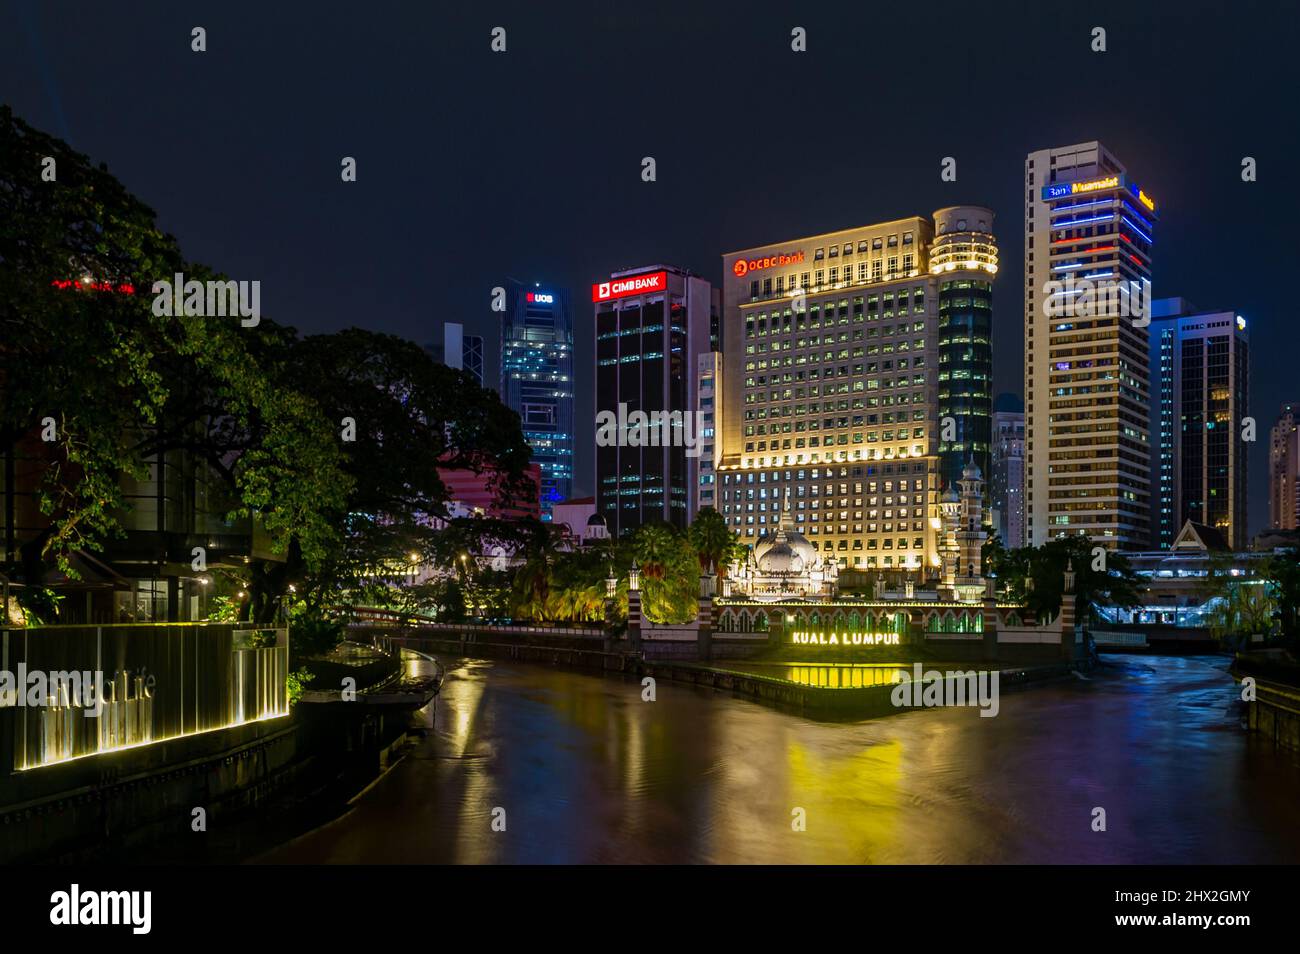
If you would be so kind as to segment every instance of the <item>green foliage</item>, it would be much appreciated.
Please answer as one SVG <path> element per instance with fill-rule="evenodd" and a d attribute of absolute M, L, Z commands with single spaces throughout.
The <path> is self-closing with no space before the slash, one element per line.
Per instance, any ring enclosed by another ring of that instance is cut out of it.
<path fill-rule="evenodd" d="M 399 586 L 413 551 L 424 562 L 450 566 L 461 552 L 483 552 L 486 541 L 515 532 L 495 520 L 458 519 L 448 528 L 436 526 L 429 518 L 446 519 L 450 493 L 439 474 L 440 469 L 491 473 L 499 499 L 504 503 L 519 497 L 536 497 L 537 487 L 525 475 L 530 453 L 517 415 L 467 373 L 438 363 L 418 344 L 396 337 L 353 328 L 335 334 L 311 336 L 290 344 L 289 383 L 311 398 L 330 422 L 351 418 L 355 423 L 355 440 L 340 443 L 342 466 L 349 479 L 342 545 L 331 552 L 327 567 L 309 584 L 352 589 L 368 579 Z"/>
<path fill-rule="evenodd" d="M 38 500 L 49 525 L 20 544 L 23 581 L 38 589 L 50 559 L 71 575 L 70 554 L 79 549 L 102 550 L 104 541 L 122 532 L 123 478 L 145 479 L 154 455 L 190 468 L 204 466 L 216 477 L 209 490 L 228 520 L 239 520 L 269 546 L 273 559 L 254 559 L 244 570 L 247 599 L 217 601 L 214 614 L 266 623 L 276 619 L 293 584 L 316 611 L 339 601 L 346 591 L 405 582 L 392 570 L 413 550 L 432 563 L 446 545 L 473 552 L 516 538 L 520 530 L 496 520 L 458 520 L 440 530 L 431 518 L 443 518 L 449 495 L 438 468 L 492 472 L 502 501 L 537 493 L 525 472 L 530 455 L 517 415 L 465 373 L 441 366 L 415 343 L 358 329 L 304 338 L 264 317 L 249 329 L 235 319 L 153 314 L 153 282 L 180 273 L 199 282 L 221 277 L 200 263 L 187 262 L 174 239 L 158 230 L 154 215 L 101 166 L 15 118 L 7 107 L 0 107 L 0 383 L 0 446 L 28 439 L 22 451 L 45 456 Z M 51 284 L 85 276 L 112 290 L 80 290 Z M 58 188 L 39 181 L 46 155 L 58 161 Z M 57 439 L 53 444 L 29 439 L 51 417 Z M 356 421 L 356 441 L 339 439 L 344 417 Z"/>
<path fill-rule="evenodd" d="M 1276 616 L 1283 639 L 1293 652 L 1300 651 L 1300 550 L 1293 549 L 1272 555 L 1267 561 L 1264 568 L 1264 577 L 1269 582 L 1270 595 L 1276 606 Z"/>
<path fill-rule="evenodd" d="M 185 261 L 173 239 L 158 230 L 153 211 L 134 198 L 109 173 L 55 139 L 37 131 L 0 109 L 0 291 L 0 444 L 19 440 L 53 419 L 57 441 L 30 444 L 46 461 L 38 500 L 49 524 L 21 545 L 24 580 L 39 584 L 48 558 L 71 576 L 70 554 L 78 549 L 101 550 L 105 539 L 118 534 L 127 503 L 122 490 L 124 477 L 144 478 L 151 455 L 183 454 L 210 467 L 223 484 L 231 517 L 247 517 L 267 534 L 272 551 L 316 567 L 335 544 L 348 488 L 332 426 L 312 400 L 290 387 L 284 377 L 285 343 L 293 334 L 265 319 L 255 328 L 242 328 L 238 320 L 153 314 L 152 283 L 180 272 L 199 281 L 217 277 L 205 266 Z M 250 613 L 264 621 L 273 617 L 279 593 L 268 592 L 266 567 L 252 566 Z M 58 160 L 59 187 L 38 181 L 44 155 Z M 92 286 L 56 287 L 54 282 L 91 278 Z M 89 290 L 104 282 L 113 290 Z"/>
<path fill-rule="evenodd" d="M 705 507 L 700 509 L 688 532 L 689 539 L 697 554 L 701 570 L 706 570 L 711 564 L 720 576 L 726 576 L 730 563 L 741 558 L 745 549 L 739 541 L 738 534 L 729 528 L 724 517 L 711 507 Z"/>
<path fill-rule="evenodd" d="M 1246 636 L 1269 633 L 1272 628 L 1277 605 L 1267 585 L 1262 581 L 1235 581 L 1224 583 L 1210 616 L 1210 628 L 1212 635 L 1221 640 L 1236 636 Z"/>
<path fill-rule="evenodd" d="M 305 687 L 315 679 L 315 675 L 305 667 L 301 667 L 296 670 L 290 672 L 287 677 L 287 685 L 289 702 L 291 706 L 299 702 L 305 690 Z"/>
<path fill-rule="evenodd" d="M 326 655 L 332 651 L 343 641 L 345 634 L 344 626 L 339 620 L 312 613 L 304 613 L 290 621 L 289 632 L 291 654 L 296 658 Z"/>
<path fill-rule="evenodd" d="M 695 618 L 698 607 L 699 581 L 699 555 L 686 535 L 667 524 L 648 524 L 638 528 L 631 541 L 632 551 L 641 568 L 642 611 L 653 622 L 682 623 Z"/>
<path fill-rule="evenodd" d="M 1103 557 L 1093 552 L 1099 545 L 1082 534 L 1054 539 L 1040 546 L 1005 550 L 997 546 L 990 550 L 999 585 L 1004 587 L 1007 598 L 1027 605 L 1039 619 L 1050 619 L 1059 612 L 1064 588 L 1064 573 L 1068 564 L 1075 572 L 1076 619 L 1083 620 L 1092 603 L 1106 603 L 1130 608 L 1139 604 L 1144 582 L 1134 571 L 1126 557 L 1113 551 L 1106 551 Z"/>
<path fill-rule="evenodd" d="M 31 626 L 52 624 L 57 621 L 60 605 L 65 597 L 48 588 L 27 588 L 13 591 L 24 617 L 25 625 Z"/>

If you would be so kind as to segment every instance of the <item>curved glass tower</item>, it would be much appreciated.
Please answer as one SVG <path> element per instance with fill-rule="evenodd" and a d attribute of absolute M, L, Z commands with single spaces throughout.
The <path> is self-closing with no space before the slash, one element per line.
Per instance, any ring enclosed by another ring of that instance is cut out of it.
<path fill-rule="evenodd" d="M 991 472 L 992 416 L 992 282 L 998 267 L 997 243 L 992 232 L 993 212 L 982 206 L 953 206 L 935 212 L 935 237 L 930 254 L 930 273 L 938 279 L 938 401 L 940 470 L 943 487 L 956 487 L 968 459 L 974 461 L 987 481 Z"/>

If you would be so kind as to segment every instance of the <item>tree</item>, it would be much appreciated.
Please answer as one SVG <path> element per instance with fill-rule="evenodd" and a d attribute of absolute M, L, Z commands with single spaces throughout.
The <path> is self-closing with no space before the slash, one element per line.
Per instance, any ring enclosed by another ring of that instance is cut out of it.
<path fill-rule="evenodd" d="M 720 576 L 726 577 L 728 565 L 741 556 L 742 550 L 737 534 L 728 527 L 725 518 L 712 507 L 702 507 L 687 532 L 690 542 L 696 551 L 702 572 L 711 565 Z"/>
<path fill-rule="evenodd" d="M 29 447 L 45 466 L 38 499 L 48 522 L 36 536 L 22 543 L 23 575 L 29 584 L 39 585 L 48 559 L 72 576 L 69 556 L 78 549 L 102 549 L 104 539 L 121 532 L 124 476 L 145 477 L 149 457 L 182 450 L 213 466 L 228 488 L 230 516 L 246 516 L 266 531 L 276 552 L 296 551 L 309 566 L 319 561 L 332 543 L 347 481 L 338 466 L 337 448 L 312 402 L 273 377 L 274 355 L 287 332 L 264 320 L 255 330 L 236 321 L 154 313 L 150 294 L 154 281 L 180 272 L 202 281 L 213 275 L 206 267 L 185 261 L 174 240 L 157 229 L 154 213 L 125 190 L 106 170 L 0 108 L 0 445 L 12 451 L 25 436 L 52 425 L 55 439 Z M 39 181 L 44 157 L 57 160 L 58 184 Z"/>
<path fill-rule="evenodd" d="M 1086 619 L 1092 604 L 1104 602 L 1117 606 L 1132 607 L 1139 604 L 1144 583 L 1123 555 L 1113 551 L 1095 552 L 1100 546 L 1082 534 L 1053 539 L 1039 547 L 1025 547 L 994 554 L 999 582 L 1005 586 L 1008 598 L 1027 605 L 1039 619 L 1049 619 L 1059 612 L 1064 590 L 1064 573 L 1068 564 L 1075 573 L 1075 619 Z"/>
<path fill-rule="evenodd" d="M 1216 597 L 1209 619 L 1211 632 L 1216 638 L 1222 640 L 1235 636 L 1248 636 L 1256 634 L 1266 634 L 1271 630 L 1277 605 L 1264 581 L 1246 581 L 1238 580 L 1224 583 L 1221 591 Z"/>
<path fill-rule="evenodd" d="M 641 568 L 642 609 L 647 618 L 655 622 L 680 624 L 696 617 L 699 586 L 699 558 L 685 535 L 667 523 L 651 523 L 639 527 L 631 539 L 632 552 Z"/>
<path fill-rule="evenodd" d="M 440 364 L 414 342 L 353 327 L 335 334 L 308 337 L 292 344 L 290 365 L 293 387 L 309 395 L 338 428 L 350 421 L 350 440 L 340 442 L 343 468 L 352 483 L 343 516 L 344 546 L 335 553 L 321 584 L 343 588 L 405 562 L 412 551 L 423 561 L 450 567 L 462 553 L 482 552 L 486 540 L 520 539 L 529 532 L 494 519 L 452 519 L 447 509 L 452 496 L 439 471 L 464 470 L 487 476 L 502 507 L 538 493 L 526 470 L 531 455 L 516 414 L 466 372 Z"/>
<path fill-rule="evenodd" d="M 1273 555 L 1265 562 L 1264 573 L 1277 607 L 1277 617 L 1284 643 L 1294 652 L 1300 651 L 1300 549 L 1291 549 Z"/>

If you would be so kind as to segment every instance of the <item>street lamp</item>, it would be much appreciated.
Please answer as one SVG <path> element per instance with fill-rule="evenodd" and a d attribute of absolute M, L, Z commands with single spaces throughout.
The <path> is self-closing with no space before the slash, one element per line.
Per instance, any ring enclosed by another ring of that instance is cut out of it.
<path fill-rule="evenodd" d="M 606 592 L 606 597 L 611 600 L 616 597 L 618 580 L 611 563 L 609 566 L 609 575 L 605 578 Z"/>
<path fill-rule="evenodd" d="M 639 591 L 640 575 L 640 569 L 635 558 L 629 570 L 628 581 L 630 592 Z"/>

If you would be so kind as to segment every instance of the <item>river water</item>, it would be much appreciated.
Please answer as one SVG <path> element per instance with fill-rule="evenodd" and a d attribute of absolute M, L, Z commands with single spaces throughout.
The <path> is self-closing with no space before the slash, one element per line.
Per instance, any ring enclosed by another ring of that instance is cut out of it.
<path fill-rule="evenodd" d="M 1090 677 L 1002 695 L 998 716 L 983 719 L 976 708 L 927 710 L 847 723 L 822 723 L 718 693 L 660 682 L 654 702 L 642 701 L 640 683 L 516 663 L 443 658 L 448 674 L 437 704 L 418 714 L 429 734 L 357 799 L 347 814 L 255 859 L 273 863 L 1075 863 L 1300 862 L 1300 760 L 1242 731 L 1233 683 L 1222 658 L 1106 656 L 1107 666 Z M 1105 809 L 1106 831 L 1093 831 L 1094 808 Z M 800 808 L 805 830 L 793 829 Z"/>

